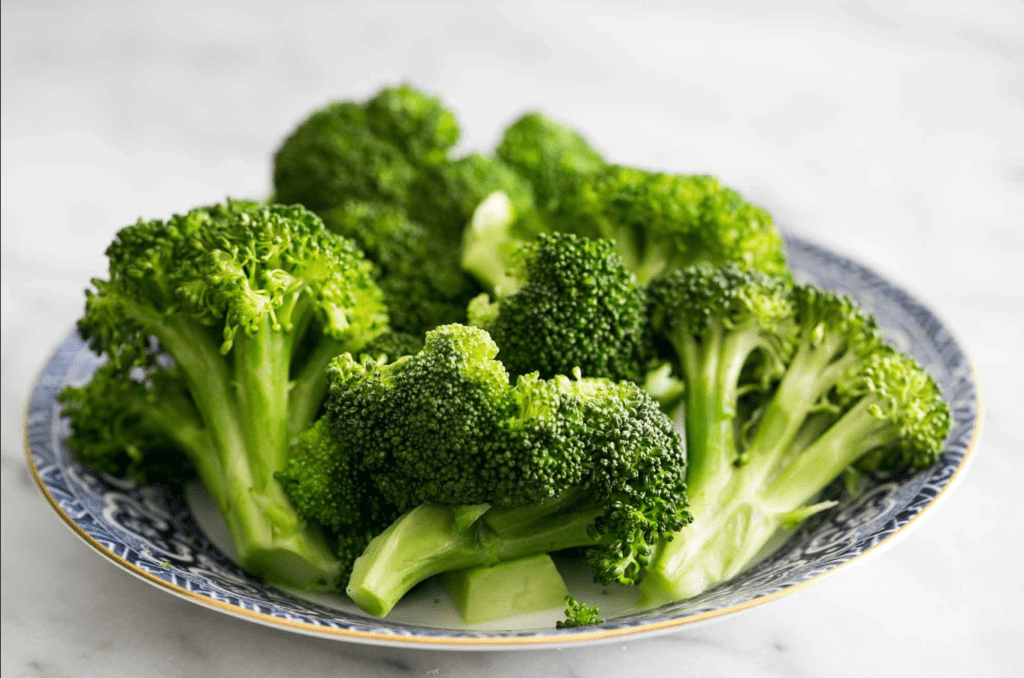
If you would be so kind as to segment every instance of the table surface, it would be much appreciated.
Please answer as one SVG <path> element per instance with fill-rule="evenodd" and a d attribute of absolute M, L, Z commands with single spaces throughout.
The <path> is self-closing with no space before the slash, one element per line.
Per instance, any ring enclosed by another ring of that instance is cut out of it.
<path fill-rule="evenodd" d="M 1024 555 L 1017 504 L 1023 475 L 1020 348 L 1024 337 L 1020 224 L 1024 208 L 1024 11 L 1018 2 L 977 1 L 946 8 L 930 2 L 772 2 L 770 12 L 750 0 L 687 3 L 515 2 L 496 4 L 283 3 L 279 5 L 215 1 L 198 4 L 4 2 L 2 10 L 2 666 L 3 676 L 215 675 L 670 676 L 1008 675 L 1023 662 L 1019 566 Z M 443 95 L 463 121 L 463 149 L 491 149 L 504 125 L 525 108 L 542 108 L 582 129 L 616 161 L 678 171 L 713 173 L 771 210 L 782 227 L 847 253 L 911 290 L 950 324 L 973 357 L 985 393 L 986 427 L 970 472 L 939 510 L 895 547 L 803 592 L 718 621 L 654 637 L 585 648 L 514 653 L 460 653 L 378 648 L 304 637 L 230 618 L 168 595 L 109 565 L 63 527 L 36 492 L 23 458 L 23 407 L 36 372 L 81 311 L 84 283 L 104 271 L 103 247 L 120 225 L 232 196 L 259 196 L 268 189 L 271 152 L 307 111 L 331 99 L 363 97 L 382 85 L 406 80 Z"/>

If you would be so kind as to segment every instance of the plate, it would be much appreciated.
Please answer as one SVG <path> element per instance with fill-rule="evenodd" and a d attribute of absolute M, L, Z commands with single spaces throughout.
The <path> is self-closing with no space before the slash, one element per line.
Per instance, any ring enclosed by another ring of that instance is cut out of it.
<path fill-rule="evenodd" d="M 341 595 L 312 596 L 268 586 L 242 572 L 234 562 L 218 516 L 201 490 L 150 486 L 94 473 L 78 464 L 65 443 L 68 431 L 56 398 L 65 385 L 85 382 L 100 362 L 76 333 L 66 338 L 45 367 L 30 399 L 26 428 L 29 467 L 48 502 L 75 533 L 113 563 L 148 582 L 198 604 L 256 622 L 314 636 L 386 645 L 443 648 L 518 648 L 574 644 L 650 634 L 738 612 L 790 594 L 835 573 L 848 564 L 893 543 L 939 502 L 961 475 L 978 438 L 981 417 L 978 388 L 970 362 L 948 329 L 912 296 L 860 264 L 800 238 L 786 236 L 788 254 L 797 278 L 851 295 L 876 317 L 886 336 L 902 350 L 916 357 L 938 380 L 953 412 L 953 427 L 942 458 L 934 467 L 910 476 L 876 480 L 855 497 L 846 496 L 838 482 L 827 488 L 824 497 L 838 499 L 840 505 L 809 520 L 754 566 L 732 580 L 696 598 L 651 609 L 638 608 L 632 590 L 624 589 L 599 597 L 584 571 L 567 566 L 565 574 L 571 591 L 600 605 L 607 622 L 596 628 L 554 629 L 557 610 L 475 627 L 462 624 L 444 594 L 429 584 L 418 588 L 384 620 L 367 616 Z"/>

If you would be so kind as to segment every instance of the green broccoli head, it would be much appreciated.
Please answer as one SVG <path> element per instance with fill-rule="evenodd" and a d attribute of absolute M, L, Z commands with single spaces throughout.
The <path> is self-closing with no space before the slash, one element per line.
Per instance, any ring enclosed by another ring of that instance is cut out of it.
<path fill-rule="evenodd" d="M 287 204 L 297 203 L 318 212 L 340 204 L 346 200 L 368 200 L 396 204 L 404 204 L 416 173 L 414 164 L 392 143 L 375 135 L 371 128 L 367 111 L 361 105 L 351 102 L 338 102 L 314 112 L 286 139 L 274 157 L 274 182 L 275 200 Z"/>
<path fill-rule="evenodd" d="M 349 101 L 333 103 L 312 113 L 283 143 L 274 158 L 274 188 L 276 201 L 287 204 L 299 203 L 316 212 L 321 212 L 353 199 L 402 206 L 409 202 L 411 188 L 419 172 L 425 167 L 445 162 L 447 150 L 457 142 L 459 131 L 455 116 L 437 100 L 407 86 L 382 89 L 364 104 Z"/>
<path fill-rule="evenodd" d="M 322 405 L 327 387 L 324 368 L 329 359 L 345 350 L 357 351 L 388 326 L 382 293 L 373 278 L 371 265 L 352 242 L 327 231 L 318 217 L 301 207 L 230 201 L 222 205 L 198 208 L 163 221 L 141 221 L 120 231 L 108 250 L 110 278 L 95 281 L 78 328 L 96 352 L 106 353 L 108 364 L 87 388 L 67 391 L 65 401 L 72 428 L 71 445 L 90 464 L 106 458 L 113 469 L 137 474 L 133 454 L 149 466 L 149 458 L 160 460 L 167 439 L 184 454 L 222 510 L 244 569 L 276 583 L 327 589 L 337 581 L 339 563 L 317 528 L 302 521 L 273 477 L 286 463 L 290 436 L 311 424 Z M 110 418 L 104 426 L 90 419 L 99 413 Z"/>
<path fill-rule="evenodd" d="M 786 280 L 765 275 L 755 271 L 745 271 L 734 265 L 715 266 L 707 264 L 701 264 L 682 270 L 676 270 L 654 281 L 649 288 L 651 299 L 651 323 L 655 331 L 667 337 L 681 331 L 699 340 L 709 333 L 751 326 L 770 331 L 780 327 L 780 323 L 792 317 L 794 310 L 790 292 L 790 286 Z"/>
<path fill-rule="evenodd" d="M 603 169 L 605 162 L 600 153 L 593 148 L 588 141 L 576 132 L 560 123 L 540 113 L 528 113 L 517 120 L 506 130 L 496 152 L 497 156 L 530 182 L 534 188 L 538 206 L 545 212 L 556 211 L 561 200 L 568 194 L 579 176 L 593 174 Z"/>
<path fill-rule="evenodd" d="M 421 335 L 437 326 L 465 320 L 467 302 L 477 291 L 476 284 L 459 268 L 457 251 L 436 239 L 419 224 L 410 220 L 400 208 L 379 204 L 351 201 L 323 213 L 325 223 L 330 230 L 353 240 L 375 264 L 375 275 L 384 295 L 392 327 L 398 331 Z"/>
<path fill-rule="evenodd" d="M 417 166 L 435 164 L 446 161 L 448 150 L 457 143 L 460 133 L 456 117 L 451 111 L 445 108 L 439 99 L 427 95 L 406 84 L 395 87 L 384 88 L 365 103 L 366 117 L 371 131 L 380 138 L 391 143 Z"/>
<path fill-rule="evenodd" d="M 679 530 L 689 523 L 685 477 L 686 461 L 679 436 L 654 399 L 633 383 L 593 379 L 566 380 L 583 401 L 584 417 L 588 424 L 589 471 L 581 483 L 585 490 L 604 510 L 590 527 L 590 535 L 597 544 L 586 552 L 586 557 L 598 580 L 605 584 L 615 582 L 625 585 L 634 585 L 640 582 L 656 546 L 662 536 Z"/>
<path fill-rule="evenodd" d="M 937 459 L 950 426 L 948 406 L 942 401 L 937 385 L 912 358 L 903 355 L 884 342 L 874 320 L 846 296 L 727 265 L 717 268 L 704 264 L 669 273 L 651 284 L 651 325 L 685 384 L 688 484 L 695 521 L 685 538 L 663 543 L 650 568 L 645 598 L 683 600 L 738 574 L 779 528 L 791 528 L 811 515 L 834 506 L 834 501 L 814 502 L 821 491 L 847 469 L 905 471 L 925 468 Z"/>
<path fill-rule="evenodd" d="M 63 415 L 70 420 L 71 430 L 67 443 L 80 462 L 96 471 L 120 477 L 128 477 L 140 483 L 171 483 L 187 479 L 194 475 L 194 469 L 186 456 L 181 453 L 175 439 L 165 426 L 171 421 L 159 418 L 158 414 L 172 415 L 176 407 L 184 410 L 187 416 L 193 408 L 179 371 L 172 367 L 162 369 L 157 366 L 155 354 L 151 366 L 135 368 L 133 378 L 125 378 L 123 370 L 109 362 L 98 369 L 87 384 L 67 387 L 60 395 Z"/>
<path fill-rule="evenodd" d="M 238 332 L 253 335 L 263 323 L 287 332 L 304 330 L 312 323 L 324 334 L 360 347 L 386 326 L 382 294 L 371 276 L 371 266 L 352 242 L 325 231 L 319 218 L 302 208 L 230 201 L 221 205 L 199 208 L 165 221 L 141 221 L 122 230 L 106 252 L 110 262 L 110 280 L 93 280 L 96 290 L 87 292 L 86 313 L 79 322 L 79 330 L 97 352 L 106 353 L 116 365 L 130 364 L 148 351 L 151 335 L 173 334 L 167 320 L 177 317 L 208 327 L 223 338 L 222 352 L 229 351 Z"/>
<path fill-rule="evenodd" d="M 495 358 L 498 348 L 486 333 L 459 325 L 446 325 L 427 333 L 423 351 L 384 365 L 371 361 L 360 363 L 347 354 L 336 358 L 329 371 L 330 391 L 327 413 L 335 437 L 362 451 L 364 467 L 374 474 L 375 482 L 381 493 L 394 505 L 404 509 L 426 501 L 454 504 L 487 502 L 490 480 L 483 468 L 493 460 L 496 443 L 494 435 L 500 421 L 508 419 L 514 407 L 507 372 Z"/>
<path fill-rule="evenodd" d="M 577 600 L 568 594 L 565 599 L 565 610 L 566 620 L 561 620 L 556 622 L 556 628 L 569 628 L 599 625 L 604 623 L 604 619 L 599 617 L 600 611 L 599 606 L 591 606 Z"/>
<path fill-rule="evenodd" d="M 570 374 L 578 367 L 584 376 L 642 382 L 651 353 L 647 324 L 647 296 L 645 290 L 625 268 L 610 242 L 583 238 L 570 234 L 541 235 L 519 251 L 520 262 L 505 290 L 519 288 L 491 305 L 478 299 L 470 306 L 471 322 L 487 329 L 500 348 L 501 359 L 512 376 L 538 371 L 543 378 Z"/>
<path fill-rule="evenodd" d="M 664 272 L 702 262 L 718 265 L 731 262 L 743 270 L 756 270 L 775 276 L 788 276 L 783 240 L 766 211 L 745 201 L 740 195 L 709 176 L 663 174 L 622 166 L 610 166 L 601 172 L 581 178 L 575 182 L 550 218 L 555 228 L 613 240 L 627 266 L 645 283 Z"/>
<path fill-rule="evenodd" d="M 534 205 L 533 190 L 528 182 L 500 160 L 477 154 L 472 154 L 449 163 L 439 164 L 420 173 L 412 189 L 408 208 L 410 215 L 426 226 L 434 236 L 450 243 L 459 243 L 464 231 L 478 205 L 489 195 L 497 191 L 505 193 L 511 201 L 521 225 L 534 231 L 541 231 Z"/>
<path fill-rule="evenodd" d="M 484 330 L 451 324 L 428 333 L 422 352 L 390 363 L 341 356 L 332 363 L 327 414 L 332 436 L 348 449 L 358 450 L 378 492 L 403 511 L 426 502 L 445 505 L 485 504 L 496 508 L 473 511 L 482 521 L 481 544 L 457 556 L 462 567 L 572 546 L 590 547 L 588 559 L 601 582 L 638 583 L 658 538 L 686 524 L 685 462 L 678 436 L 654 400 L 633 383 L 565 376 L 543 381 L 535 373 L 521 377 L 511 386 L 505 368 L 495 358 L 499 349 Z"/>
<path fill-rule="evenodd" d="M 856 462 L 861 470 L 894 472 L 924 469 L 934 464 L 940 456 L 951 425 L 951 413 L 936 382 L 914 359 L 886 346 L 872 353 L 852 378 L 841 381 L 836 388 L 841 403 L 852 409 L 855 403 L 858 410 L 863 409 L 876 423 L 876 447 Z"/>

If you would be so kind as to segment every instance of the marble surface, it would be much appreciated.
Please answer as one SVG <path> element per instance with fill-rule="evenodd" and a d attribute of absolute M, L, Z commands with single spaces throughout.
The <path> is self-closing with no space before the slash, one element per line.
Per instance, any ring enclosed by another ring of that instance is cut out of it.
<path fill-rule="evenodd" d="M 414 3 L 231 3 L 5 2 L 2 6 L 2 281 L 2 485 L 2 672 L 4 676 L 235 675 L 371 676 L 672 675 L 716 676 L 1008 675 L 1024 661 L 1019 571 L 1024 552 L 1017 507 L 1024 475 L 1020 351 L 1024 336 L 1020 222 L 1024 209 L 1024 10 L 1019 2 L 773 2 L 769 11 L 749 0 L 709 2 L 440 4 Z M 934 515 L 893 548 L 805 591 L 741 614 L 660 636 L 587 648 L 509 653 L 460 653 L 376 648 L 304 637 L 226 617 L 161 592 L 106 563 L 62 526 L 36 492 L 25 465 L 22 437 L 23 406 L 36 372 L 81 311 L 83 284 L 104 270 L 103 248 L 116 229 L 142 216 L 158 217 L 227 195 L 260 195 L 268 189 L 270 152 L 307 110 L 333 98 L 360 97 L 401 79 L 441 93 L 462 117 L 465 149 L 489 149 L 504 124 L 526 107 L 540 107 L 579 126 L 618 161 L 675 170 L 712 172 L 773 211 L 782 226 L 865 261 L 920 297 L 953 327 L 975 361 L 988 411 L 981 445 L 963 482 Z"/>

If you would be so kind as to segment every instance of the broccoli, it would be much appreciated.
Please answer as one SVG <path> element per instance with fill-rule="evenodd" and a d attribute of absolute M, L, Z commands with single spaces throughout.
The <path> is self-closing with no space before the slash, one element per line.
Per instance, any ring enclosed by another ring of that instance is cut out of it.
<path fill-rule="evenodd" d="M 441 163 L 419 172 L 410 190 L 408 211 L 436 237 L 446 242 L 459 243 L 466 227 L 479 203 L 494 191 L 501 191 L 509 197 L 523 226 L 533 232 L 546 230 L 539 222 L 534 205 L 533 190 L 528 182 L 500 160 L 477 154 L 472 154 L 447 163 Z"/>
<path fill-rule="evenodd" d="M 377 498 L 404 514 L 371 541 L 354 565 L 347 592 L 365 610 L 383 616 L 414 583 L 438 573 L 572 547 L 588 547 L 587 558 L 601 582 L 638 583 L 653 547 L 662 535 L 681 528 L 687 521 L 683 455 L 678 437 L 656 403 L 632 383 L 561 376 L 545 381 L 531 373 L 511 385 L 505 368 L 495 358 L 498 348 L 484 330 L 451 324 L 429 332 L 422 352 L 390 362 L 342 355 L 332 362 L 326 419 L 339 462 L 315 462 L 340 472 L 367 474 Z M 349 504 L 372 505 L 364 498 L 339 501 L 337 510 L 326 495 L 306 517 L 345 515 Z M 312 475 L 308 486 L 367 487 L 361 480 L 325 481 Z M 346 460 L 359 457 L 359 464 L 347 466 Z M 351 526 L 362 536 L 363 523 Z"/>
<path fill-rule="evenodd" d="M 556 628 L 571 628 L 575 627 L 599 625 L 604 623 L 604 619 L 599 617 L 600 611 L 599 607 L 595 606 L 590 606 L 575 599 L 570 595 L 565 596 L 565 608 L 566 620 L 561 620 L 556 622 Z"/>
<path fill-rule="evenodd" d="M 538 207 L 545 212 L 556 212 L 562 198 L 570 192 L 578 177 L 598 172 L 604 168 L 605 162 L 602 156 L 578 133 L 540 113 L 527 113 L 507 128 L 496 150 L 496 155 L 526 179 L 533 185 Z"/>
<path fill-rule="evenodd" d="M 937 460 L 950 426 L 950 414 L 935 382 L 915 361 L 884 342 L 873 319 L 844 296 L 732 266 L 699 265 L 658 279 L 651 287 L 653 329 L 673 358 L 686 387 L 687 478 L 694 524 L 661 546 L 651 564 L 642 589 L 645 601 L 690 598 L 738 574 L 780 527 L 791 527 L 835 502 L 812 502 L 844 470 L 859 464 L 895 472 L 923 469 Z"/>
<path fill-rule="evenodd" d="M 318 213 L 352 200 L 378 202 L 395 206 L 404 206 L 409 202 L 411 187 L 421 169 L 446 161 L 447 150 L 456 143 L 459 133 L 456 118 L 437 101 L 405 85 L 395 88 L 385 88 L 364 104 L 353 102 L 335 102 L 311 114 L 284 142 L 274 157 L 274 178 L 275 200 L 287 204 L 298 203 Z"/>
<path fill-rule="evenodd" d="M 417 170 L 399 148 L 373 134 L 369 126 L 367 113 L 363 107 L 353 102 L 337 102 L 313 113 L 287 138 L 274 157 L 274 183 L 275 199 L 282 204 L 301 204 L 317 213 L 352 199 L 384 202 L 390 204 L 402 204 L 406 199 Z"/>
<path fill-rule="evenodd" d="M 651 353 L 647 321 L 647 292 L 624 267 L 612 244 L 608 241 L 588 239 L 565 233 L 540 236 L 520 250 L 521 262 L 502 289 L 511 293 L 491 303 L 485 293 L 470 305 L 470 322 L 487 330 L 499 347 L 502 362 L 513 378 L 536 371 L 544 378 L 569 374 L 578 367 L 584 376 L 643 382 Z"/>
<path fill-rule="evenodd" d="M 95 291 L 87 291 L 85 314 L 78 323 L 81 335 L 109 360 L 89 386 L 65 391 L 64 400 L 72 431 L 69 443 L 82 460 L 104 470 L 131 472 L 136 456 L 162 463 L 172 445 L 181 451 L 194 468 L 224 515 L 243 569 L 270 582 L 309 588 L 330 588 L 338 583 L 339 563 L 320 530 L 300 517 L 273 475 L 286 465 L 290 438 L 315 420 L 326 394 L 325 366 L 336 354 L 360 349 L 387 327 L 385 308 L 368 263 L 354 244 L 325 230 L 320 219 L 303 208 L 230 201 L 160 221 L 142 221 L 121 230 L 108 249 L 109 280 L 93 280 Z"/>
<path fill-rule="evenodd" d="M 366 102 L 367 121 L 372 132 L 380 138 L 392 143 L 417 165 L 430 165 L 447 161 L 447 153 L 458 141 L 460 134 L 458 123 L 453 113 L 444 107 L 439 99 L 426 95 L 405 84 L 383 89 Z"/>
<path fill-rule="evenodd" d="M 360 355 L 367 355 L 385 362 L 394 361 L 403 356 L 417 354 L 423 347 L 423 337 L 402 332 L 389 331 L 379 335 L 372 340 L 360 351 Z"/>
<path fill-rule="evenodd" d="M 397 331 L 420 335 L 440 325 L 465 321 L 467 302 L 479 291 L 472 279 L 460 270 L 458 253 L 435 238 L 420 224 L 410 220 L 400 208 L 379 204 L 351 201 L 322 213 L 327 229 L 353 240 L 375 264 L 375 275 L 384 294 L 391 325 Z"/>
<path fill-rule="evenodd" d="M 700 262 L 719 264 L 731 262 L 742 268 L 780 276 L 789 276 L 782 239 L 766 211 L 749 203 L 711 176 L 658 173 L 624 166 L 608 165 L 579 134 L 538 114 L 530 114 L 513 124 L 506 132 L 496 155 L 532 182 L 540 214 L 548 229 L 613 240 L 626 266 L 645 284 L 661 273 Z"/>
<path fill-rule="evenodd" d="M 629 167 L 611 166 L 599 173 L 579 179 L 549 218 L 554 228 L 613 240 L 627 267 L 636 273 L 641 282 L 647 283 L 659 274 L 700 262 L 716 264 L 733 263 L 743 269 L 757 270 L 776 276 L 788 276 L 783 240 L 766 211 L 745 201 L 740 195 L 709 176 L 656 173 Z"/>
<path fill-rule="evenodd" d="M 66 387 L 59 396 L 64 415 L 74 423 L 67 441 L 83 464 L 99 472 L 132 479 L 141 484 L 171 484 L 189 479 L 196 474 L 187 456 L 181 455 L 180 448 L 208 449 L 210 443 L 207 434 L 193 424 L 198 419 L 181 372 L 173 365 L 160 366 L 154 362 L 135 368 L 129 378 L 125 378 L 124 369 L 110 361 L 99 367 L 88 382 L 81 387 Z"/>

